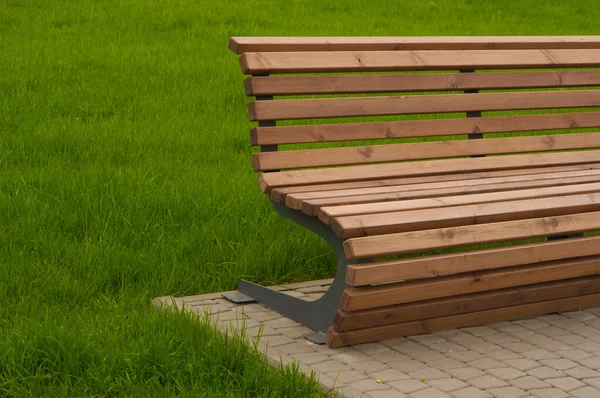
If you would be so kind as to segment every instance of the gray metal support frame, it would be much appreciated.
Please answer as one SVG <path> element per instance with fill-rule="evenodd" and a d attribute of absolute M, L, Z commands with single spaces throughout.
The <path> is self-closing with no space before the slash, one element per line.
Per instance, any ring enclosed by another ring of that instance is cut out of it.
<path fill-rule="evenodd" d="M 282 216 L 289 219 L 317 234 L 327 241 L 333 247 L 337 260 L 337 271 L 334 281 L 326 293 L 316 301 L 306 301 L 266 287 L 255 284 L 245 280 L 239 280 L 238 291 L 252 298 L 258 302 L 313 330 L 325 333 L 331 325 L 336 312 L 339 307 L 341 295 L 344 289 L 348 287 L 345 282 L 347 265 L 353 262 L 346 259 L 342 244 L 343 240 L 336 235 L 329 227 L 316 218 L 288 208 L 280 204 L 273 202 L 274 209 Z"/>

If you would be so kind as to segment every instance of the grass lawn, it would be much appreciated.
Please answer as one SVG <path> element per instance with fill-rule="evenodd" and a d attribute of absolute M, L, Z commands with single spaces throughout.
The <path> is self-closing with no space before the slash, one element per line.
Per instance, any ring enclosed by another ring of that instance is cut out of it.
<path fill-rule="evenodd" d="M 314 380 L 306 381 L 298 369 L 276 370 L 265 365 L 240 340 L 229 341 L 189 315 L 160 313 L 149 304 L 154 296 L 196 294 L 233 289 L 240 277 L 266 284 L 327 277 L 334 273 L 334 257 L 321 240 L 277 216 L 256 185 L 256 176 L 252 171 L 243 79 L 236 57 L 226 49 L 231 35 L 522 35 L 598 34 L 600 11 L 596 0 L 497 1 L 469 0 L 271 1 L 113 0 L 93 1 L 69 0 L 1 0 L 0 5 L 0 325 L 0 396 L 321 396 Z"/>

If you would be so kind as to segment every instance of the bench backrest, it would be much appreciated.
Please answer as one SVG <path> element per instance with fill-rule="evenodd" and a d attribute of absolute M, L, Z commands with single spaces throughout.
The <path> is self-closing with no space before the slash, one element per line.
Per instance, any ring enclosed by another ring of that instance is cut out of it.
<path fill-rule="evenodd" d="M 257 98 L 249 104 L 250 120 L 259 122 L 258 127 L 251 129 L 251 143 L 261 147 L 261 152 L 254 154 L 253 163 L 256 171 L 267 171 L 457 157 L 600 148 L 600 133 L 589 133 L 590 129 L 600 127 L 600 36 L 566 37 L 475 37 L 269 38 L 235 37 L 230 40 L 230 49 L 239 55 L 243 72 L 252 76 L 245 81 L 246 94 Z M 309 149 L 277 150 L 286 144 L 311 144 Z M 367 145 L 356 142 L 351 146 L 340 146 L 339 141 L 379 140 Z M 323 142 L 337 147 L 323 148 Z"/>

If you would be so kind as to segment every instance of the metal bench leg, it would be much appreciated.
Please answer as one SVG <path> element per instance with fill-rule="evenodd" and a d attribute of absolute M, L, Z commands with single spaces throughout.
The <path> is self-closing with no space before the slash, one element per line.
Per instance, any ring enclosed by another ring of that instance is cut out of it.
<path fill-rule="evenodd" d="M 356 262 L 347 260 L 342 245 L 343 240 L 336 235 L 330 227 L 315 218 L 273 202 L 275 209 L 280 215 L 293 221 L 305 227 L 325 239 L 334 249 L 338 265 L 337 272 L 333 283 L 324 295 L 316 301 L 306 301 L 269 288 L 255 284 L 245 280 L 239 280 L 238 291 L 250 297 L 256 301 L 315 331 L 325 333 L 331 325 L 336 312 L 339 307 L 341 295 L 344 289 L 348 287 L 345 282 L 347 265 Z"/>

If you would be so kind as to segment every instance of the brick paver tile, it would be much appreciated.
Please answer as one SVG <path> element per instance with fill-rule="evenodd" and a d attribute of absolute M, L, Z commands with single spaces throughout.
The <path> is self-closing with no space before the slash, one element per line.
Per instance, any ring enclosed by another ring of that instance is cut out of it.
<path fill-rule="evenodd" d="M 559 389 L 553 388 L 548 388 L 547 389 L 543 389 L 528 391 L 532 394 L 536 397 L 541 398 L 565 398 L 569 397 L 569 395 L 563 391 Z"/>
<path fill-rule="evenodd" d="M 282 328 L 296 327 L 301 325 L 299 323 L 292 320 L 288 318 L 282 317 L 283 318 L 274 319 L 269 321 L 265 321 L 264 324 L 265 326 L 270 327 L 276 330 Z"/>
<path fill-rule="evenodd" d="M 549 324 L 538 319 L 526 319 L 522 320 L 514 321 L 513 323 L 532 330 L 537 330 L 544 327 L 549 326 Z"/>
<path fill-rule="evenodd" d="M 411 393 L 428 388 L 429 387 L 427 384 L 417 380 L 412 379 L 408 380 L 403 380 L 386 383 L 391 387 L 404 393 L 410 394 Z"/>
<path fill-rule="evenodd" d="M 580 398 L 595 398 L 600 397 L 600 390 L 598 390 L 594 388 L 587 386 L 589 387 L 583 387 L 583 388 L 572 391 L 570 393 L 573 397 Z"/>
<path fill-rule="evenodd" d="M 582 365 L 590 368 L 596 370 L 600 370 L 600 357 L 596 356 L 580 360 L 578 360 L 578 363 Z"/>
<path fill-rule="evenodd" d="M 582 379 L 600 377 L 600 373 L 596 372 L 596 371 L 583 366 L 579 366 L 577 367 L 565 370 L 564 373 L 572 377 L 580 380 Z"/>
<path fill-rule="evenodd" d="M 487 342 L 480 342 L 482 343 L 477 343 L 469 344 L 468 347 L 471 350 L 481 353 L 486 353 L 499 350 L 503 348 L 493 343 Z"/>
<path fill-rule="evenodd" d="M 510 367 L 503 367 L 505 368 L 500 368 L 488 369 L 486 372 L 494 376 L 506 381 L 526 376 L 526 373 L 514 368 Z"/>
<path fill-rule="evenodd" d="M 548 336 L 553 336 L 568 335 L 571 333 L 570 332 L 558 327 L 554 326 L 549 326 L 536 330 L 536 333 L 539 333 Z"/>
<path fill-rule="evenodd" d="M 517 369 L 524 371 L 535 368 L 543 365 L 540 364 L 540 363 L 530 359 L 524 358 L 522 359 L 511 359 L 503 361 L 506 364 Z"/>
<path fill-rule="evenodd" d="M 427 388 L 429 389 L 419 391 L 408 395 L 412 398 L 451 398 L 451 396 L 446 393 L 439 390 L 435 388 Z"/>
<path fill-rule="evenodd" d="M 503 363 L 499 361 L 489 358 L 484 358 L 469 362 L 468 361 L 467 365 L 484 370 L 489 369 L 506 367 L 507 366 Z"/>
<path fill-rule="evenodd" d="M 338 372 L 342 370 L 347 370 L 351 368 L 349 366 L 340 362 L 332 360 L 327 361 L 312 365 L 313 369 L 319 372 L 326 373 L 334 372 Z"/>
<path fill-rule="evenodd" d="M 508 387 L 494 388 L 486 390 L 487 392 L 492 394 L 494 397 L 501 398 L 521 398 L 527 395 L 528 393 L 518 388 L 513 386 Z"/>
<path fill-rule="evenodd" d="M 465 351 L 455 351 L 447 353 L 445 355 L 456 360 L 464 362 L 468 362 L 483 358 L 485 356 L 484 355 L 474 351 L 467 350 Z"/>
<path fill-rule="evenodd" d="M 564 377 L 562 378 L 556 378 L 544 380 L 548 383 L 555 387 L 567 392 L 579 388 L 584 387 L 586 384 L 574 378 L 570 377 Z"/>
<path fill-rule="evenodd" d="M 233 310 L 238 312 L 242 312 L 246 314 L 262 312 L 273 312 L 266 307 L 262 305 L 253 303 L 255 304 L 248 304 L 240 306 L 234 307 L 232 307 Z"/>
<path fill-rule="evenodd" d="M 527 376 L 512 380 L 509 382 L 513 385 L 527 391 L 536 389 L 549 388 L 551 387 L 551 385 L 535 377 L 531 376 Z"/>
<path fill-rule="evenodd" d="M 557 340 L 564 343 L 575 347 L 588 341 L 590 341 L 581 336 L 575 334 L 569 333 L 569 334 L 553 336 L 553 339 Z"/>
<path fill-rule="evenodd" d="M 561 357 L 562 357 L 573 360 L 573 361 L 577 361 L 588 358 L 592 356 L 592 354 L 588 353 L 588 352 L 577 349 L 564 349 L 566 350 L 561 350 L 554 352 Z"/>
<path fill-rule="evenodd" d="M 376 354 L 376 359 L 384 363 L 394 362 L 397 361 L 407 361 L 411 360 L 411 358 L 405 355 L 393 350 L 388 350 L 390 351 L 387 351 Z"/>
<path fill-rule="evenodd" d="M 282 317 L 280 316 L 282 315 L 274 311 L 265 311 L 263 312 L 257 312 L 247 313 L 248 317 L 257 321 L 262 322 L 268 321 Z"/>
<path fill-rule="evenodd" d="M 248 328 L 246 331 L 246 335 L 251 337 L 255 337 L 260 335 L 263 336 L 278 336 L 282 334 L 278 333 L 280 332 L 268 327 L 262 327 L 262 324 L 261 326 L 257 326 L 252 328 Z"/>
<path fill-rule="evenodd" d="M 423 363 L 418 361 L 409 360 L 411 361 L 402 361 L 392 362 L 388 363 L 389 366 L 402 372 L 407 373 L 418 370 L 423 369 L 427 367 L 428 366 Z"/>
<path fill-rule="evenodd" d="M 514 352 L 506 349 L 500 349 L 500 350 L 489 352 L 484 355 L 490 358 L 498 360 L 515 359 L 523 358 L 523 355 Z"/>
<path fill-rule="evenodd" d="M 578 345 L 577 348 L 582 350 L 593 354 L 597 354 L 600 353 L 600 344 L 596 342 L 588 341 L 588 342 Z"/>
<path fill-rule="evenodd" d="M 485 390 L 491 388 L 503 387 L 508 386 L 508 383 L 496 377 L 488 375 L 483 376 L 468 380 L 468 383 L 475 387 Z"/>
<path fill-rule="evenodd" d="M 354 345 L 353 347 L 354 349 L 367 355 L 373 355 L 377 354 L 377 356 L 381 353 L 387 352 L 391 351 L 389 347 L 384 346 L 383 344 L 377 343 L 364 343 L 366 344 L 362 344 Z"/>
<path fill-rule="evenodd" d="M 539 362 L 545 365 L 555 369 L 563 371 L 567 369 L 573 368 L 578 366 L 578 364 L 568 359 L 558 358 L 560 359 L 550 359 L 540 360 Z"/>
<path fill-rule="evenodd" d="M 405 340 L 394 346 L 392 348 L 397 351 L 403 354 L 412 356 L 413 355 L 417 355 L 423 352 L 431 351 L 428 347 L 413 341 L 409 340 Z"/>
<path fill-rule="evenodd" d="M 482 343 L 485 341 L 479 337 L 463 331 L 461 331 L 458 333 L 447 337 L 447 340 L 461 345 L 468 346 L 472 344 L 478 343 Z"/>
<path fill-rule="evenodd" d="M 469 367 L 463 367 L 465 368 L 449 369 L 445 370 L 445 372 L 450 374 L 454 377 L 464 381 L 467 381 L 474 378 L 484 376 L 486 373 L 477 368 Z"/>
<path fill-rule="evenodd" d="M 515 342 L 519 341 L 519 339 L 515 338 L 515 337 L 505 333 L 496 333 L 490 335 L 482 336 L 483 339 L 488 342 L 497 344 Z"/>
<path fill-rule="evenodd" d="M 277 350 L 285 354 L 295 354 L 308 353 L 312 353 L 314 352 L 312 348 L 306 344 L 294 342 L 289 344 L 284 345 L 277 347 Z"/>
<path fill-rule="evenodd" d="M 377 391 L 369 393 L 368 392 L 368 396 L 374 398 L 405 398 L 409 396 L 405 394 L 396 390 L 390 390 L 392 389 L 388 390 Z"/>
<path fill-rule="evenodd" d="M 366 373 L 372 373 L 381 370 L 388 369 L 387 365 L 381 362 L 377 361 L 362 361 L 360 362 L 350 363 L 349 366 L 358 371 Z"/>
<path fill-rule="evenodd" d="M 498 332 L 494 329 L 486 326 L 478 326 L 474 327 L 470 327 L 462 328 L 461 330 L 469 333 L 479 337 L 484 336 L 485 336 L 497 333 Z"/>
<path fill-rule="evenodd" d="M 382 383 L 377 383 L 376 380 L 372 379 L 364 379 L 366 380 L 361 380 L 350 384 L 352 387 L 358 389 L 356 390 L 364 391 L 368 391 L 387 390 L 389 387 Z"/>
<path fill-rule="evenodd" d="M 569 345 L 559 341 L 553 340 L 550 340 L 539 343 L 536 344 L 537 348 L 546 350 L 551 352 L 556 353 L 556 351 L 567 350 L 571 350 L 574 348 L 573 347 Z"/>
<path fill-rule="evenodd" d="M 307 327 L 299 326 L 300 327 L 279 328 L 280 329 L 276 330 L 282 334 L 294 339 L 297 339 L 308 333 L 312 333 L 313 331 Z"/>
<path fill-rule="evenodd" d="M 510 350 L 517 353 L 522 353 L 528 351 L 537 349 L 535 348 L 537 347 L 533 345 L 528 343 L 522 342 L 517 342 L 505 343 L 499 344 L 506 349 Z"/>
<path fill-rule="evenodd" d="M 469 386 L 468 384 L 458 379 L 454 378 L 445 378 L 443 379 L 430 380 L 427 384 L 431 385 L 441 391 L 449 392 L 464 388 Z"/>
<path fill-rule="evenodd" d="M 589 312 L 579 310 L 577 311 L 573 311 L 562 313 L 563 316 L 582 322 L 592 319 L 597 317 L 597 316 Z"/>
<path fill-rule="evenodd" d="M 591 386 L 595 388 L 600 390 L 600 378 L 589 378 L 587 379 L 583 379 L 582 381 Z"/>
<path fill-rule="evenodd" d="M 552 341 L 553 340 L 549 337 L 545 335 L 537 333 L 526 333 L 522 334 L 515 334 L 513 335 L 523 341 L 536 345 L 541 343 L 546 342 Z"/>
<path fill-rule="evenodd" d="M 293 354 L 294 358 L 298 361 L 305 364 L 309 365 L 313 365 L 325 362 L 330 360 L 331 359 L 327 356 L 316 352 L 311 352 L 313 353 Z"/>
<path fill-rule="evenodd" d="M 465 363 L 449 358 L 445 358 L 443 359 L 427 362 L 427 365 L 434 368 L 442 370 L 461 368 L 465 367 Z"/>
<path fill-rule="evenodd" d="M 454 352 L 461 351 L 466 351 L 467 349 L 466 347 L 450 342 L 441 342 L 439 343 L 431 344 L 430 347 L 431 349 L 444 353 Z"/>
<path fill-rule="evenodd" d="M 426 368 L 408 373 L 412 378 L 420 380 L 428 380 L 441 379 L 450 377 L 449 375 L 437 369 L 433 368 Z"/>
<path fill-rule="evenodd" d="M 353 370 L 344 370 L 337 372 L 330 372 L 325 374 L 330 377 L 336 380 L 338 384 L 347 384 L 351 383 L 368 378 L 364 373 Z"/>
<path fill-rule="evenodd" d="M 347 352 L 336 355 L 331 356 L 331 359 L 347 364 L 370 360 L 370 357 L 364 354 L 357 351 L 352 350 L 352 351 Z"/>
<path fill-rule="evenodd" d="M 411 379 L 411 377 L 406 374 L 399 371 L 395 369 L 387 369 L 383 370 L 377 371 L 369 374 L 371 378 L 380 380 L 384 383 L 401 380 Z"/>
<path fill-rule="evenodd" d="M 477 388 L 473 387 L 469 387 L 464 389 L 463 389 L 452 392 L 451 393 L 452 396 L 456 398 L 492 398 L 492 395 L 485 392 Z"/>
<path fill-rule="evenodd" d="M 553 353 L 543 349 L 536 349 L 522 353 L 523 356 L 530 359 L 537 360 L 548 359 L 552 359 L 559 358 L 559 356 Z"/>
<path fill-rule="evenodd" d="M 564 377 L 566 375 L 562 372 L 547 366 L 542 366 L 532 369 L 526 371 L 526 373 L 541 380 L 552 378 Z"/>
<path fill-rule="evenodd" d="M 408 338 L 409 340 L 414 341 L 425 346 L 429 346 L 429 345 L 446 341 L 446 339 L 442 337 L 435 334 L 423 334 L 425 335 L 421 335 L 409 336 Z"/>

